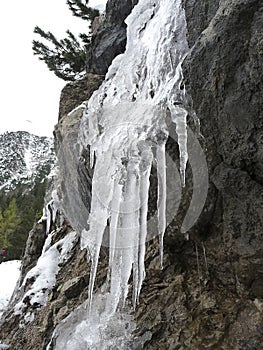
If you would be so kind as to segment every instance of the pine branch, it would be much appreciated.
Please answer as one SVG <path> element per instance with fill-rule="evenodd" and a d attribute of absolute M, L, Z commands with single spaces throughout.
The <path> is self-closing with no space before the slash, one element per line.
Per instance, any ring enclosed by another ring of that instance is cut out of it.
<path fill-rule="evenodd" d="M 44 41 L 33 40 L 32 44 L 33 54 L 38 56 L 39 59 L 45 62 L 49 69 L 55 73 L 56 75 L 64 80 L 74 80 L 80 76 L 85 69 L 86 63 L 86 50 L 91 41 L 91 36 L 83 33 L 79 34 L 79 39 L 77 39 L 71 31 L 67 30 L 67 37 L 59 40 L 50 31 L 46 32 L 37 25 L 34 29 L 34 33 L 40 36 Z M 67 0 L 67 4 L 73 15 L 91 23 L 95 17 L 99 16 L 99 11 L 88 6 L 89 0 Z"/>
<path fill-rule="evenodd" d="M 99 10 L 87 6 L 89 1 L 75 0 L 67 0 L 67 4 L 72 12 L 74 16 L 79 17 L 85 20 L 90 20 L 91 22 L 93 21 L 95 17 L 99 16 Z"/>
<path fill-rule="evenodd" d="M 73 33 L 67 30 L 68 37 L 63 39 L 59 40 L 50 32 L 46 32 L 39 27 L 35 27 L 34 32 L 39 35 L 47 42 L 45 43 L 35 40 L 33 40 L 33 54 L 38 56 L 39 59 L 45 62 L 48 67 L 50 71 L 52 71 L 60 78 L 64 80 L 68 80 L 72 81 L 79 77 L 81 72 L 85 71 L 86 56 L 86 52 L 85 48 L 87 37 L 84 33 L 82 37 L 86 40 L 81 44 L 74 35 Z"/>

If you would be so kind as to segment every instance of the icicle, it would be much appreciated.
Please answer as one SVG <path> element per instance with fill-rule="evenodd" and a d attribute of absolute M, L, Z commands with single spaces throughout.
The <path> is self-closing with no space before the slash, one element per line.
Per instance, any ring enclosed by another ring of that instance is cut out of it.
<path fill-rule="evenodd" d="M 59 200 L 58 195 L 56 190 L 55 189 L 52 193 L 52 198 L 53 200 L 51 204 L 52 212 L 52 220 L 54 224 L 56 221 L 56 217 L 59 210 Z"/>
<path fill-rule="evenodd" d="M 118 225 L 119 216 L 120 204 L 122 194 L 122 190 L 123 186 L 118 183 L 118 179 L 115 179 L 114 183 L 113 200 L 112 198 L 111 209 L 110 232 L 109 250 L 109 266 L 111 267 L 113 262 L 116 246 L 116 237 Z"/>
<path fill-rule="evenodd" d="M 137 293 L 135 303 L 139 301 L 139 296 L 144 278 L 145 278 L 145 268 L 144 264 L 145 252 L 145 248 L 147 233 L 147 224 L 148 202 L 148 195 L 150 184 L 150 178 L 152 163 L 153 156 L 151 150 L 147 150 L 142 153 L 142 159 L 146 164 L 146 169 L 143 168 L 141 171 L 140 192 L 140 201 L 141 205 L 140 210 L 140 229 L 139 242 L 138 265 L 139 271 Z"/>
<path fill-rule="evenodd" d="M 209 276 L 208 264 L 207 262 L 206 249 L 204 243 L 202 242 L 203 253 L 204 257 L 206 272 L 206 276 Z"/>
<path fill-rule="evenodd" d="M 46 224 L 46 233 L 47 235 L 50 231 L 51 223 L 51 213 L 49 208 L 49 204 L 51 203 L 48 203 L 45 208 Z"/>
<path fill-rule="evenodd" d="M 121 292 L 121 281 L 122 259 L 122 251 L 119 249 L 115 248 L 115 252 L 113 261 L 111 262 L 110 271 L 109 269 L 110 287 L 110 292 L 108 300 L 107 298 L 106 309 L 106 313 L 109 315 L 114 314 L 116 311 L 119 303 Z"/>
<path fill-rule="evenodd" d="M 92 264 L 91 267 L 89 285 L 89 292 L 88 290 L 89 298 L 89 310 L 91 310 L 92 302 L 92 298 L 94 286 L 98 263 L 99 255 L 103 237 L 104 231 L 107 224 L 107 212 L 105 209 L 104 212 L 102 216 L 104 219 L 102 222 L 98 223 L 96 219 L 92 219 L 90 223 L 90 230 L 88 232 L 84 230 L 82 234 L 82 235 L 85 234 L 90 235 L 90 231 L 91 231 L 94 236 L 94 242 L 90 243 L 88 246 Z"/>
<path fill-rule="evenodd" d="M 157 202 L 158 216 L 158 229 L 160 249 L 160 260 L 161 270 L 163 267 L 163 241 L 166 225 L 166 163 L 165 148 L 165 144 L 163 143 L 157 146 L 156 153 L 157 168 L 158 182 L 158 198 Z"/>
<path fill-rule="evenodd" d="M 120 224 L 120 208 L 122 197 L 123 185 L 119 185 L 119 180 L 117 177 L 114 182 L 113 198 L 111 204 L 111 215 L 110 226 L 109 249 L 109 263 L 108 280 L 110 280 L 110 287 L 111 293 L 106 305 L 107 313 L 110 314 L 114 313 L 116 310 L 119 302 L 121 290 L 121 276 L 122 260 L 121 262 L 122 254 L 122 248 L 121 250 L 117 243 L 119 236 L 119 229 L 118 225 Z"/>
<path fill-rule="evenodd" d="M 108 312 L 115 312 L 120 301 L 124 307 L 128 292 L 128 283 L 133 266 L 134 270 L 134 274 L 136 277 L 136 249 L 138 249 L 139 227 L 139 187 L 138 170 L 139 158 L 134 157 L 129 160 L 127 167 L 127 179 L 122 194 L 123 200 L 118 203 L 118 202 L 121 197 L 120 189 L 115 188 L 116 193 L 117 195 L 113 205 L 119 207 L 119 218 L 117 224 L 117 217 L 113 218 L 114 222 L 112 224 L 112 237 L 110 238 L 112 251 L 110 257 L 111 266 L 110 267 L 111 295 L 107 307 Z M 138 285 L 137 280 L 134 284 Z"/>
<path fill-rule="evenodd" d="M 180 172 L 182 185 L 184 188 L 185 184 L 185 174 L 188 157 L 187 146 L 187 112 L 184 108 L 177 106 L 170 105 L 171 116 L 172 120 L 176 125 L 176 132 L 178 137 L 178 141 L 180 156 Z"/>
<path fill-rule="evenodd" d="M 111 176 L 111 172 L 105 173 L 103 166 L 109 164 L 111 160 L 101 156 L 102 157 L 98 157 L 98 161 L 95 167 L 93 180 L 92 183 L 93 195 L 91 207 L 91 211 L 89 217 L 89 231 L 83 230 L 81 236 L 81 248 L 88 248 L 92 263 L 90 275 L 89 288 L 89 309 L 91 309 L 92 301 L 92 297 L 97 269 L 100 250 L 102 244 L 103 236 L 106 226 L 107 226 L 108 212 L 113 193 L 113 186 L 114 182 Z"/>
<path fill-rule="evenodd" d="M 139 200 L 139 185 L 138 174 L 139 158 L 133 157 L 129 162 L 127 168 L 127 179 L 125 188 L 123 196 L 121 226 L 122 226 L 120 234 L 121 238 L 121 244 L 123 248 L 122 264 L 123 264 L 121 275 L 121 300 L 123 304 L 127 298 L 128 290 L 128 283 L 131 272 L 132 266 L 134 266 L 134 272 L 136 276 L 137 274 L 136 267 L 137 261 L 134 265 L 136 252 L 138 248 L 139 226 L 139 209 L 140 205 Z M 139 283 L 135 280 L 135 287 Z"/>
<path fill-rule="evenodd" d="M 139 239 L 140 231 L 138 230 L 136 234 L 137 234 L 136 241 L 137 241 L 136 244 L 133 249 L 134 249 L 133 253 L 134 257 L 133 266 L 133 293 L 132 297 L 133 309 L 135 310 L 137 302 L 138 294 L 139 276 Z"/>
<path fill-rule="evenodd" d="M 91 146 L 90 151 L 90 168 L 92 169 L 94 165 L 94 151 Z"/>

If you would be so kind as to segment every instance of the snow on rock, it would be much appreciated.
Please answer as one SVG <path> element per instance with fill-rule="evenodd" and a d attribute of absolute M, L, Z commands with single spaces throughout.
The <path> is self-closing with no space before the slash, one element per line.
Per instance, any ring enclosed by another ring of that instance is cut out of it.
<path fill-rule="evenodd" d="M 25 311 L 28 305 L 30 306 L 39 307 L 44 306 L 48 300 L 48 296 L 50 291 L 56 283 L 56 276 L 60 269 L 60 266 L 68 260 L 72 253 L 72 248 L 73 248 L 77 238 L 76 232 L 72 231 L 52 246 L 50 246 L 50 234 L 47 238 L 47 244 L 45 244 L 42 254 L 38 260 L 37 265 L 30 270 L 25 277 L 21 287 L 19 288 L 24 288 L 29 281 L 34 281 L 28 291 L 23 295 L 23 299 L 16 304 L 14 308 L 14 312 L 16 315 L 21 314 Z M 33 321 L 33 314 L 29 311 L 24 316 L 25 323 Z"/>
<path fill-rule="evenodd" d="M 0 288 L 0 319 L 11 297 L 18 279 L 20 274 L 20 271 L 21 261 L 17 260 L 13 260 L 13 261 L 2 262 L 0 265 L 0 279 L 1 283 Z"/>

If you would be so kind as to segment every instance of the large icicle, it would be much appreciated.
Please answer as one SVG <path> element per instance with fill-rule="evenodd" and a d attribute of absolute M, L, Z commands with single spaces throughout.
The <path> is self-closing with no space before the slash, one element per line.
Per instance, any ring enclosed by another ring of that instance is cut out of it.
<path fill-rule="evenodd" d="M 116 179 L 115 179 L 114 183 L 113 200 L 112 198 L 111 209 L 110 229 L 109 254 L 109 266 L 111 267 L 114 260 L 114 256 L 116 247 L 116 239 L 118 227 L 119 217 L 120 204 L 122 195 L 123 186 L 119 184 L 118 180 Z"/>
<path fill-rule="evenodd" d="M 185 172 L 187 160 L 187 136 L 185 92 L 181 65 L 188 51 L 186 36 L 186 26 L 184 10 L 180 0 L 140 0 L 126 21 L 128 27 L 126 52 L 114 60 L 101 87 L 92 97 L 89 102 L 81 122 L 79 141 L 81 148 L 86 148 L 89 144 L 91 154 L 90 159 L 94 169 L 91 211 L 88 230 L 84 228 L 82 234 L 82 247 L 88 248 L 93 264 L 90 283 L 90 301 L 91 301 L 100 248 L 103 243 L 103 234 L 109 221 L 109 271 L 110 293 L 108 305 L 109 312 L 114 312 L 125 300 L 128 293 L 128 281 L 133 270 L 133 304 L 137 303 L 145 274 L 144 262 L 145 250 L 145 243 L 147 239 L 147 217 L 149 182 L 152 160 L 152 146 L 155 150 L 158 178 L 158 228 L 160 240 L 160 250 L 161 266 L 163 259 L 163 239 L 166 226 L 166 165 L 165 144 L 167 137 L 166 131 L 164 140 L 160 140 L 160 136 L 167 130 L 166 119 L 169 115 L 177 134 L 180 153 L 180 170 L 183 187 L 185 182 Z"/>
<path fill-rule="evenodd" d="M 156 153 L 157 168 L 158 182 L 158 198 L 157 202 L 158 216 L 158 229 L 160 249 L 160 260 L 161 270 L 163 267 L 163 243 L 164 235 L 166 227 L 166 164 L 165 147 L 164 143 L 157 146 Z"/>
<path fill-rule="evenodd" d="M 138 279 L 136 287 L 136 291 L 134 297 L 134 306 L 139 300 L 139 296 L 143 281 L 145 277 L 145 268 L 144 264 L 145 252 L 145 248 L 147 233 L 147 225 L 148 203 L 148 195 L 150 184 L 150 178 L 152 163 L 153 156 L 151 150 L 147 147 L 142 153 L 142 159 L 143 163 L 140 170 L 140 201 L 141 205 L 140 210 L 140 229 L 138 250 Z"/>
<path fill-rule="evenodd" d="M 107 225 L 108 213 L 108 208 L 112 197 L 113 185 L 113 181 L 110 172 L 106 173 L 104 171 L 104 166 L 108 161 L 108 165 L 110 160 L 102 156 L 97 158 L 97 165 L 94 173 L 92 185 L 93 193 L 92 201 L 91 206 L 91 211 L 89 217 L 89 231 L 83 230 L 81 238 L 81 245 L 83 249 L 88 247 L 89 251 L 89 255 L 92 263 L 90 275 L 89 290 L 89 307 L 91 307 L 92 300 L 92 296 L 94 285 L 97 269 L 100 250 L 102 244 L 103 236 L 105 229 Z"/>
<path fill-rule="evenodd" d="M 139 196 L 140 185 L 139 178 L 139 157 L 132 157 L 128 162 L 126 175 L 127 179 L 123 191 L 123 199 L 119 204 L 119 226 L 113 234 L 111 241 L 116 244 L 110 248 L 114 250 L 114 255 L 112 251 L 110 257 L 111 267 L 111 274 L 110 278 L 111 282 L 111 297 L 108 303 L 108 308 L 111 312 L 115 312 L 120 301 L 124 304 L 128 293 L 128 282 L 133 266 L 138 263 L 135 258 L 137 244 L 135 243 L 139 236 L 139 207 L 140 209 Z M 133 275 L 137 275 L 135 271 Z M 111 214 L 115 217 L 114 213 Z"/>
<path fill-rule="evenodd" d="M 181 107 L 177 106 L 170 106 L 171 114 L 172 121 L 176 124 L 176 131 L 178 138 L 179 149 L 180 155 L 180 172 L 182 185 L 184 188 L 185 184 L 185 172 L 188 158 L 187 145 L 187 114 L 186 110 Z"/>

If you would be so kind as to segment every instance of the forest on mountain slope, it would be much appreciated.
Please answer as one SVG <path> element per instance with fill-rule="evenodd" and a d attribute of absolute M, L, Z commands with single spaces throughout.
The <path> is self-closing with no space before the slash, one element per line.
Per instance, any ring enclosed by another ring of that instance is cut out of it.
<path fill-rule="evenodd" d="M 14 191 L 5 192 L 4 190 L 0 190 L 0 249 L 7 249 L 7 260 L 15 259 L 19 259 L 22 257 L 29 231 L 32 229 L 34 223 L 42 217 L 42 210 L 44 203 L 44 198 L 48 183 L 48 179 L 45 178 L 51 167 L 47 167 L 46 171 L 36 177 L 36 178 L 29 189 L 27 184 L 19 183 Z"/>

